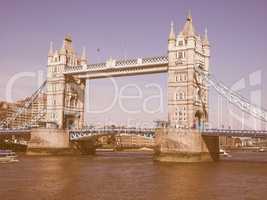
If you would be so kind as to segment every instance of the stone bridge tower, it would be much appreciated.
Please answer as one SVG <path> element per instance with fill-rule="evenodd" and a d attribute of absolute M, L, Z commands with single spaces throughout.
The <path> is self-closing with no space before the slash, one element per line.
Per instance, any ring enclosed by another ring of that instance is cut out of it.
<path fill-rule="evenodd" d="M 87 66 L 87 60 L 84 49 L 81 57 L 77 56 L 72 46 L 72 39 L 70 35 L 67 35 L 64 39 L 62 48 L 59 50 L 53 51 L 52 42 L 50 48 L 48 55 L 47 85 L 47 127 L 56 127 L 61 129 L 80 128 L 83 126 L 84 118 L 84 100 L 85 80 L 79 79 L 72 76 L 65 76 L 64 72 L 67 67 L 83 66 Z"/>
<path fill-rule="evenodd" d="M 172 22 L 168 42 L 168 58 L 169 62 L 168 79 L 168 119 L 171 127 L 180 128 L 198 128 L 203 127 L 208 120 L 208 87 L 195 72 L 194 67 L 199 66 L 207 73 L 209 69 L 210 47 L 206 30 L 204 37 L 202 37 L 196 33 L 191 14 L 189 14 L 183 28 L 176 37 L 173 24 Z"/>

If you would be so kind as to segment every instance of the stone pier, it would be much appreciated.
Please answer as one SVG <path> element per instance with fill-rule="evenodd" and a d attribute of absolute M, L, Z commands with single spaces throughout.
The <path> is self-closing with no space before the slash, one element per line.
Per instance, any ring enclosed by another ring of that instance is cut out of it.
<path fill-rule="evenodd" d="M 219 136 L 202 136 L 198 130 L 184 130 L 172 128 L 161 128 L 156 130 L 156 141 L 155 160 L 165 162 L 206 162 L 215 161 L 219 160 Z"/>
<path fill-rule="evenodd" d="M 32 129 L 31 134 L 31 138 L 28 144 L 27 153 L 27 155 L 64 155 L 71 154 L 73 153 L 70 147 L 69 136 L 69 132 L 63 129 L 51 128 L 35 128 L 37 129 Z"/>
<path fill-rule="evenodd" d="M 95 138 L 90 139 L 92 140 L 85 141 L 81 141 L 71 142 L 69 139 L 69 132 L 67 129 L 47 128 L 35 128 L 37 129 L 32 129 L 31 136 L 31 138 L 28 144 L 27 151 L 27 155 L 74 155 L 85 154 L 89 155 L 95 153 Z"/>

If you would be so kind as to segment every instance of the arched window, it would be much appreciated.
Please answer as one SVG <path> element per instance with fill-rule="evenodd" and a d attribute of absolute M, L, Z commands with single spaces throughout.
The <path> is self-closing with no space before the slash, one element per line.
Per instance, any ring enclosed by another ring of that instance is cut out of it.
<path fill-rule="evenodd" d="M 179 97 L 182 101 L 185 97 L 184 92 L 180 92 L 179 95 Z"/>
<path fill-rule="evenodd" d="M 183 99 L 183 93 L 181 91 L 179 94 L 179 99 Z"/>
<path fill-rule="evenodd" d="M 175 114 L 177 117 L 179 114 L 179 108 L 177 108 Z"/>
<path fill-rule="evenodd" d="M 188 75 L 184 74 L 184 81 L 187 81 L 187 76 Z"/>
<path fill-rule="evenodd" d="M 76 98 L 72 97 L 70 99 L 70 106 L 73 107 L 75 106 L 75 99 Z"/>
<path fill-rule="evenodd" d="M 179 53 L 178 51 L 178 58 L 180 59 L 184 58 L 184 54 L 181 50 Z"/>
<path fill-rule="evenodd" d="M 52 118 L 53 120 L 56 119 L 56 113 L 52 113 Z"/>
<path fill-rule="evenodd" d="M 186 113 L 186 107 L 183 107 L 183 119 L 185 122 L 187 118 Z"/>
<path fill-rule="evenodd" d="M 176 100 L 181 100 L 185 99 L 185 93 L 182 91 L 178 92 L 176 94 Z"/>
<path fill-rule="evenodd" d="M 182 121 L 183 119 L 183 112 L 181 111 L 179 111 L 179 120 Z"/>

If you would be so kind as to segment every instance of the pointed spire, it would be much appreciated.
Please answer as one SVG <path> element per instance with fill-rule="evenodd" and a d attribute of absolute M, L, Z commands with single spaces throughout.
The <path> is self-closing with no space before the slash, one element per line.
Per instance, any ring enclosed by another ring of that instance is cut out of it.
<path fill-rule="evenodd" d="M 51 40 L 50 45 L 48 55 L 49 56 L 53 56 L 53 42 Z"/>
<path fill-rule="evenodd" d="M 169 36 L 169 40 L 175 40 L 176 38 L 174 28 L 174 24 L 172 20 L 171 23 L 171 28 Z"/>
<path fill-rule="evenodd" d="M 205 32 L 203 40 L 203 44 L 205 45 L 209 45 L 208 35 L 208 31 L 206 26 L 205 31 Z"/>
<path fill-rule="evenodd" d="M 193 36 L 197 35 L 195 33 L 195 29 L 192 22 L 192 17 L 190 9 L 187 16 L 186 22 L 183 28 L 182 33 L 183 35 L 187 37 L 189 36 Z"/>
<path fill-rule="evenodd" d="M 86 47 L 83 47 L 82 49 L 82 53 L 81 58 L 82 60 L 86 60 L 87 59 L 86 52 Z"/>
<path fill-rule="evenodd" d="M 58 56 L 58 50 L 55 50 L 54 54 L 52 55 L 56 57 Z"/>
<path fill-rule="evenodd" d="M 191 10 L 189 9 L 187 17 L 187 20 L 192 22 L 192 17 Z"/>
<path fill-rule="evenodd" d="M 205 30 L 205 34 L 204 38 L 208 40 L 208 31 L 206 26 Z"/>
<path fill-rule="evenodd" d="M 62 48 L 62 49 L 66 49 L 70 50 L 72 47 L 72 38 L 71 34 L 67 34 L 64 39 L 63 41 Z"/>
<path fill-rule="evenodd" d="M 72 42 L 72 37 L 70 33 L 69 33 L 65 36 L 64 40 L 71 42 Z"/>
<path fill-rule="evenodd" d="M 81 57 L 80 61 L 81 59 L 81 65 L 85 66 L 86 68 L 87 64 L 87 60 L 88 62 L 86 54 L 86 49 L 84 46 L 82 49 L 82 53 Z"/>

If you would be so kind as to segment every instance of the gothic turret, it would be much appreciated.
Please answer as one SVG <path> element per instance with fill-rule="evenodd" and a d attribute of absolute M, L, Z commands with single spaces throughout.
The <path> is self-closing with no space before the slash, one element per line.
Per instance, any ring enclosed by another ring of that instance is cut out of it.
<path fill-rule="evenodd" d="M 81 61 L 81 65 L 86 66 L 87 66 L 87 62 L 86 49 L 84 46 L 82 50 Z"/>
<path fill-rule="evenodd" d="M 193 22 L 191 12 L 189 11 L 186 21 L 186 22 L 181 33 L 186 37 L 195 36 L 195 29 L 193 25 Z"/>
<path fill-rule="evenodd" d="M 54 54 L 53 49 L 53 43 L 51 40 L 48 54 L 48 63 L 51 63 L 53 58 L 53 52 Z"/>
<path fill-rule="evenodd" d="M 206 70 L 208 71 L 209 70 L 209 66 L 210 50 L 210 44 L 208 38 L 208 32 L 206 27 L 204 36 L 202 40 L 204 55 L 205 53 L 204 63 L 205 63 L 204 65 Z"/>
<path fill-rule="evenodd" d="M 176 53 L 175 52 L 176 38 L 174 28 L 174 24 L 175 23 L 171 22 L 171 27 L 168 40 L 168 55 L 169 65 L 172 65 L 170 66 L 174 65 L 175 57 Z"/>
<path fill-rule="evenodd" d="M 64 39 L 63 43 L 63 47 L 61 48 L 65 48 L 67 50 L 71 50 L 72 48 L 72 38 L 70 34 L 67 34 Z"/>
<path fill-rule="evenodd" d="M 208 33 L 208 31 L 206 27 L 204 36 L 203 41 L 203 46 L 209 46 Z"/>
<path fill-rule="evenodd" d="M 174 28 L 174 24 L 172 20 L 171 25 L 171 29 L 169 34 L 169 38 L 168 39 L 169 43 L 176 40 Z"/>
<path fill-rule="evenodd" d="M 51 56 L 53 56 L 53 42 L 51 40 L 48 54 L 49 58 Z"/>

